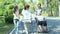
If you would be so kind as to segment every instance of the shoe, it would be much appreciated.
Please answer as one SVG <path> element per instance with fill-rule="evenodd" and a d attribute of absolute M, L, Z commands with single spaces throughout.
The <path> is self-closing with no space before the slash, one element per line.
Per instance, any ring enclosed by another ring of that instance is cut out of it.
<path fill-rule="evenodd" d="M 48 33 L 48 31 L 43 31 L 43 33 Z"/>
<path fill-rule="evenodd" d="M 41 32 L 37 31 L 39 32 L 37 33 L 43 33 Z"/>

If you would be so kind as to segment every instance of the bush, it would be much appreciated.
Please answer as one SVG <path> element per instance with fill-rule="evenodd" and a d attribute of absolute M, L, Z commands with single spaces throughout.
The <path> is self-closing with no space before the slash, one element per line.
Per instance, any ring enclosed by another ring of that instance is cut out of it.
<path fill-rule="evenodd" d="M 13 15 L 11 14 L 7 16 L 5 16 L 5 21 L 8 23 L 13 23 Z"/>
<path fill-rule="evenodd" d="M 0 27 L 5 25 L 5 17 L 4 16 L 0 16 Z"/>
<path fill-rule="evenodd" d="M 11 4 L 9 5 L 8 6 L 8 7 L 4 14 L 5 18 L 5 22 L 8 23 L 13 23 L 13 13 L 12 8 L 13 10 L 13 5 Z"/>
<path fill-rule="evenodd" d="M 9 9 L 13 9 L 14 5 L 11 4 L 9 7 Z"/>
<path fill-rule="evenodd" d="M 19 9 L 19 14 L 21 14 L 21 13 L 23 9 L 21 9 L 23 8 Z"/>

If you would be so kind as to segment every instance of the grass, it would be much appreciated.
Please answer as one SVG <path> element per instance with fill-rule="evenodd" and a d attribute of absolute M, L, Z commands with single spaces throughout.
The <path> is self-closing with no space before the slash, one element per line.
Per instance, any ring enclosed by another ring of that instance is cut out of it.
<path fill-rule="evenodd" d="M 0 28 L 0 34 L 7 34 L 12 27 L 13 29 L 13 24 L 6 24 L 2 25 L 0 24 L 1 25 Z"/>

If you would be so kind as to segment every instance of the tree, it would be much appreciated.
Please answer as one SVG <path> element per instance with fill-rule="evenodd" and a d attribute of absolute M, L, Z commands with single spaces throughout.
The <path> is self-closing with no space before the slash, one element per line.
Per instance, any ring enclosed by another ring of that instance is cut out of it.
<path fill-rule="evenodd" d="M 60 16 L 60 0 L 58 1 L 59 7 L 59 18 Z"/>

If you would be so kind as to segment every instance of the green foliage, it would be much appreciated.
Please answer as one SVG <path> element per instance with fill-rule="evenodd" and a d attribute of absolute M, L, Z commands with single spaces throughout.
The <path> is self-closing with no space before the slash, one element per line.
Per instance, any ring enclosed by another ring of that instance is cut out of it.
<path fill-rule="evenodd" d="M 15 6 L 16 3 L 19 8 L 19 10 L 20 14 L 22 10 L 24 6 L 24 5 L 29 4 L 30 6 L 30 10 L 33 14 L 34 12 L 33 6 L 35 8 L 37 8 L 37 3 L 41 3 L 45 12 L 47 9 L 45 3 L 44 2 L 46 1 L 40 0 L 36 0 L 39 2 L 34 2 L 33 4 L 32 0 L 31 0 L 27 3 L 26 4 L 24 0 L 17 0 L 17 2 L 14 0 L 0 0 L 0 16 L 5 16 L 5 21 L 9 23 L 10 21 L 12 24 L 13 20 L 13 11 L 12 11 L 14 6 Z M 52 16 L 58 16 L 58 1 L 54 0 L 52 0 L 48 2 L 48 9 L 49 11 L 47 12 L 51 13 Z"/>
<path fill-rule="evenodd" d="M 5 17 L 4 16 L 0 16 L 0 27 L 5 25 Z"/>
<path fill-rule="evenodd" d="M 2 15 L 2 10 L 0 8 L 0 15 Z"/>
<path fill-rule="evenodd" d="M 9 9 L 13 9 L 14 5 L 12 3 L 10 6 L 9 4 Z"/>
<path fill-rule="evenodd" d="M 12 24 L 4 24 L 3 27 L 1 23 L 0 25 L 0 34 L 7 34 L 7 32 L 8 32 L 15 26 Z"/>
<path fill-rule="evenodd" d="M 58 1 L 54 0 L 50 0 L 52 1 L 49 1 L 48 5 L 48 9 L 51 11 L 51 15 L 54 16 L 58 16 L 58 11 L 59 13 L 58 8 Z"/>
<path fill-rule="evenodd" d="M 12 15 L 5 16 L 5 21 L 8 23 L 13 23 L 13 15 L 11 14 Z"/>
<path fill-rule="evenodd" d="M 21 13 L 23 9 L 21 9 L 23 8 L 19 9 L 19 14 L 21 14 Z"/>

